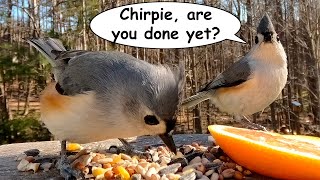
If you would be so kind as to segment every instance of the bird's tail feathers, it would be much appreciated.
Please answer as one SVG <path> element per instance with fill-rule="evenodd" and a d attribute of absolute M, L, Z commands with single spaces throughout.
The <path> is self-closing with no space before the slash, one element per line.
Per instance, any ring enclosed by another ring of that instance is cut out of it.
<path fill-rule="evenodd" d="M 66 51 L 65 47 L 62 44 L 60 40 L 51 38 L 37 38 L 33 39 L 29 39 L 27 42 L 34 47 L 46 57 L 53 66 L 55 66 L 55 62 L 54 61 L 57 56 L 58 52 Z"/>
<path fill-rule="evenodd" d="M 208 94 L 208 92 L 199 92 L 199 93 L 188 98 L 183 101 L 181 106 L 184 107 L 190 108 L 208 99 L 209 99 Z"/>

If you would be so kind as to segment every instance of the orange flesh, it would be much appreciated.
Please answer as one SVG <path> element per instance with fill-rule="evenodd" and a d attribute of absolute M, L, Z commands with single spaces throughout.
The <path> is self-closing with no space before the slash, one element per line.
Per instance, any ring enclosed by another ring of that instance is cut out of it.
<path fill-rule="evenodd" d="M 267 144 L 271 146 L 284 146 L 289 149 L 294 150 L 299 152 L 310 153 L 320 157 L 320 143 L 318 146 L 314 144 L 304 141 L 301 139 L 290 139 L 281 137 L 281 135 L 275 135 L 266 133 L 262 134 L 260 133 L 262 132 L 256 131 L 252 132 L 252 130 L 242 129 L 230 129 L 232 128 L 226 130 L 230 133 L 236 134 L 240 134 L 243 136 L 247 138 L 255 141 L 259 141 Z"/>
<path fill-rule="evenodd" d="M 263 175 L 281 179 L 298 179 L 302 180 L 315 179 L 320 179 L 320 138 L 317 138 L 305 136 L 300 136 L 296 139 L 292 136 L 285 136 L 273 133 L 236 128 L 224 126 L 212 125 L 214 126 L 209 126 L 209 130 L 216 141 L 228 156 L 237 163 L 253 171 Z"/>

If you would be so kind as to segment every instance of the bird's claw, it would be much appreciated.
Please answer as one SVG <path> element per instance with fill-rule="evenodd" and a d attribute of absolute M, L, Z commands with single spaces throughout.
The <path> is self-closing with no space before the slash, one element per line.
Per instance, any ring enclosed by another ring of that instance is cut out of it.
<path fill-rule="evenodd" d="M 151 153 L 147 152 L 143 152 L 135 149 L 130 150 L 128 153 L 127 151 L 128 155 L 132 156 L 136 156 L 140 158 L 141 159 L 152 160 L 152 156 Z"/>
<path fill-rule="evenodd" d="M 255 130 L 267 131 L 267 130 L 264 126 L 254 123 L 253 123 L 249 121 L 245 123 L 247 124 L 249 128 L 251 128 Z"/>
<path fill-rule="evenodd" d="M 80 170 L 78 170 L 72 167 L 71 163 L 68 159 L 66 155 L 62 155 L 61 158 L 59 165 L 60 175 L 66 180 L 72 180 L 85 179 L 85 178 Z"/>
<path fill-rule="evenodd" d="M 147 152 L 140 151 L 135 149 L 134 147 L 130 146 L 119 147 L 115 146 L 111 146 L 108 151 L 108 152 L 115 153 L 119 154 L 122 153 L 132 156 L 136 156 L 140 158 L 140 159 L 144 158 L 142 159 L 151 160 L 152 158 L 152 157 L 151 153 Z"/>
<path fill-rule="evenodd" d="M 267 131 L 267 130 L 264 126 L 253 123 L 251 124 L 249 124 L 249 126 L 256 130 Z"/>
<path fill-rule="evenodd" d="M 251 128 L 257 130 L 267 131 L 267 129 L 263 126 L 252 122 L 245 116 L 243 116 L 243 117 L 245 121 L 244 122 Z"/>
<path fill-rule="evenodd" d="M 81 171 L 74 168 L 72 164 L 77 158 L 86 153 L 87 153 L 88 150 L 82 150 L 76 154 L 73 158 L 68 159 L 66 147 L 66 141 L 62 141 L 61 144 L 61 158 L 59 164 L 58 162 L 58 167 L 60 171 L 60 175 L 66 180 L 76 180 L 85 179 L 85 178 Z"/>

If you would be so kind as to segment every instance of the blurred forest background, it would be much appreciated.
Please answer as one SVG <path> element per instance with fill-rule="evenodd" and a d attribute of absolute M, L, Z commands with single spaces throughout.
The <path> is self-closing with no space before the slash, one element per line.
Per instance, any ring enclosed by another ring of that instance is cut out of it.
<path fill-rule="evenodd" d="M 272 19 L 281 41 L 287 53 L 289 74 L 287 84 L 279 98 L 262 112 L 257 113 L 250 117 L 252 121 L 265 126 L 270 130 L 284 133 L 320 135 L 319 69 L 320 55 L 320 0 L 226 0 L 184 1 L 191 3 L 201 3 L 211 6 L 220 8 L 232 13 L 241 20 L 242 25 L 238 35 L 248 43 L 244 44 L 228 41 L 199 47 L 182 49 L 149 49 L 132 47 L 111 43 L 100 38 L 93 34 L 89 27 L 90 20 L 100 12 L 118 6 L 140 2 L 149 2 L 151 1 L 128 0 L 95 0 L 91 1 L 79 0 L 0 0 L 0 144 L 30 141 L 50 140 L 51 136 L 47 129 L 39 121 L 39 95 L 51 78 L 50 74 L 51 68 L 47 61 L 24 41 L 32 37 L 53 37 L 61 39 L 68 49 L 102 50 L 114 50 L 124 52 L 143 60 L 153 63 L 177 64 L 179 60 L 184 60 L 186 64 L 186 76 L 185 97 L 192 95 L 201 87 L 243 56 L 253 44 L 257 24 L 264 13 L 268 12 Z M 221 112 L 208 102 L 204 102 L 190 110 L 182 109 L 179 113 L 177 133 L 207 133 L 206 126 L 214 123 L 241 126 L 241 124 L 234 122 L 231 116 Z"/>

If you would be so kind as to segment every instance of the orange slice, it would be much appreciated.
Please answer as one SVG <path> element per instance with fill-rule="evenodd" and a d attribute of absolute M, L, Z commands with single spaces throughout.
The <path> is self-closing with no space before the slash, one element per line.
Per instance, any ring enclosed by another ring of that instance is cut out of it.
<path fill-rule="evenodd" d="M 320 179 L 320 138 L 308 136 L 281 135 L 279 134 L 253 130 L 217 125 L 212 125 L 208 127 L 211 134 L 219 145 L 227 155 L 237 163 L 253 171 L 266 176 L 282 179 L 313 180 Z"/>

